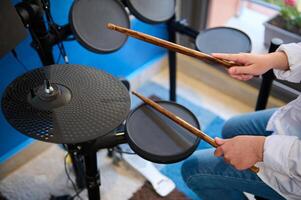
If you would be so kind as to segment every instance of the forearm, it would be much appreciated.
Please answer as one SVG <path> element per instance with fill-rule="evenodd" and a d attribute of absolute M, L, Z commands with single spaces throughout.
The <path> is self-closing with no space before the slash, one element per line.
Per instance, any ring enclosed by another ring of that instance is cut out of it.
<path fill-rule="evenodd" d="M 270 70 L 271 69 L 276 69 L 285 71 L 289 69 L 289 65 L 288 58 L 285 52 L 281 51 L 277 52 L 275 52 L 267 54 L 267 63 L 269 63 Z"/>

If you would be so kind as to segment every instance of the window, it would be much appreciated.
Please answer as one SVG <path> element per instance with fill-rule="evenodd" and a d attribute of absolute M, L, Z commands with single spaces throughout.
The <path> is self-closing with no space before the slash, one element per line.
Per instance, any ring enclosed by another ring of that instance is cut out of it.
<path fill-rule="evenodd" d="M 253 3 L 255 3 L 272 9 L 278 10 L 280 9 L 280 5 L 284 4 L 283 3 L 283 0 L 248 0 L 251 1 Z"/>

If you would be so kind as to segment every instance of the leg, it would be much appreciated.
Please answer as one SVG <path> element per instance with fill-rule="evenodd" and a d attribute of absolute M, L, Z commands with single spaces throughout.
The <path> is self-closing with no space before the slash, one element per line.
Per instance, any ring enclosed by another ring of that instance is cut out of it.
<path fill-rule="evenodd" d="M 257 175 L 248 170 L 239 171 L 224 162 L 222 158 L 218 158 L 213 156 L 214 149 L 209 149 L 205 150 L 201 150 L 197 152 L 182 165 L 182 174 L 185 181 L 189 187 L 203 199 L 234 199 L 232 200 L 241 199 L 247 199 L 242 192 L 247 192 L 267 198 L 272 199 L 283 199 L 280 195 L 264 183 L 261 180 Z M 224 126 L 222 133 L 224 138 L 231 138 L 241 134 L 258 135 L 268 135 L 272 133 L 264 130 L 269 119 L 276 110 L 271 108 L 271 110 L 267 110 L 243 115 L 229 119 Z"/>
<path fill-rule="evenodd" d="M 188 186 L 190 188 L 203 200 L 217 200 L 221 199 L 226 200 L 248 200 L 242 192 L 247 192 L 270 199 L 276 200 L 279 199 L 283 199 L 280 195 L 268 186 L 254 173 L 248 170 L 240 171 L 237 170 L 231 166 L 224 162 L 223 158 L 214 157 L 213 153 L 215 149 L 207 149 L 198 151 L 189 159 L 185 161 L 182 167 L 182 174 L 183 178 Z"/>
<path fill-rule="evenodd" d="M 230 138 L 234 137 L 238 135 L 262 135 L 267 136 L 271 134 L 271 132 L 265 130 L 268 122 L 273 113 L 277 110 L 275 109 L 266 109 L 268 110 L 259 111 L 241 115 L 232 118 L 226 121 L 222 131 L 222 137 L 225 138 Z"/>

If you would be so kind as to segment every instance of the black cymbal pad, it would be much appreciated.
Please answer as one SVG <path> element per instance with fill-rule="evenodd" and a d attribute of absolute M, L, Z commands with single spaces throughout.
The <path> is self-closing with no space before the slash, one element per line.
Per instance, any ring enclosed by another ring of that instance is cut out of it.
<path fill-rule="evenodd" d="M 19 77 L 10 84 L 3 95 L 2 102 L 2 109 L 6 118 L 11 125 L 22 133 L 30 137 L 47 142 L 60 143 L 78 143 L 88 141 L 104 135 L 111 131 L 124 121 L 130 109 L 130 99 L 129 94 L 126 88 L 119 80 L 104 72 L 96 69 L 77 65 L 51 65 L 31 71 Z M 52 90 L 49 94 L 44 92 L 45 86 L 45 80 L 48 80 Z"/>

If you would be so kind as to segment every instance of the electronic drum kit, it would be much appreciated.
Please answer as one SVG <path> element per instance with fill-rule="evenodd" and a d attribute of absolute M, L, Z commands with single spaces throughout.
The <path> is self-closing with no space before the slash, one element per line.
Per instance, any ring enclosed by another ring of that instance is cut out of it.
<path fill-rule="evenodd" d="M 194 152 L 200 141 L 200 137 L 196 136 L 182 126 L 144 102 L 130 112 L 130 97 L 128 88 L 119 80 L 106 72 L 90 67 L 71 64 L 53 64 L 27 72 L 13 81 L 7 88 L 2 97 L 2 110 L 8 122 L 16 129 L 29 137 L 42 141 L 66 145 L 69 152 L 83 154 L 85 166 L 85 180 L 89 198 L 95 200 L 100 199 L 99 189 L 100 181 L 100 176 L 97 169 L 97 160 L 96 153 L 99 148 L 111 148 L 119 144 L 128 143 L 135 153 L 147 160 L 158 163 L 172 163 L 180 161 L 186 158 Z M 175 14 L 175 0 L 125 0 L 121 1 L 115 0 L 74 0 L 69 13 L 69 23 L 73 34 L 78 42 L 88 50 L 99 53 L 109 53 L 117 50 L 123 46 L 127 39 L 128 35 L 107 29 L 107 24 L 112 23 L 125 28 L 130 28 L 130 13 L 146 23 L 160 23 L 169 21 Z M 160 100 L 155 102 L 194 127 L 200 129 L 199 122 L 192 112 L 186 108 L 174 102 Z"/>
<path fill-rule="evenodd" d="M 71 64 L 53 64 L 27 72 L 14 80 L 6 89 L 2 98 L 2 110 L 7 121 L 16 129 L 27 136 L 41 141 L 67 145 L 71 153 L 75 151 L 84 154 L 86 181 L 89 199 L 100 199 L 99 190 L 100 183 L 96 160 L 96 151 L 100 148 L 108 148 L 123 143 L 128 143 L 135 153 L 148 160 L 160 163 L 170 163 L 177 162 L 186 158 L 196 149 L 200 139 L 144 103 L 130 112 L 130 97 L 129 92 L 122 82 L 106 72 L 90 67 Z M 126 0 L 122 2 L 115 0 L 75 0 L 69 14 L 69 21 L 76 40 L 86 48 L 94 52 L 105 53 L 116 51 L 126 42 L 127 36 L 107 29 L 106 25 L 111 22 L 126 27 L 130 28 L 129 11 L 138 18 L 148 23 L 161 23 L 167 21 L 175 14 L 175 0 L 157 0 L 153 1 L 143 0 Z M 186 108 L 174 102 L 158 101 L 157 103 L 184 119 L 194 126 L 200 128 L 197 118 Z M 124 8 L 126 3 L 128 10 Z M 123 127 L 121 132 L 119 127 Z"/>

